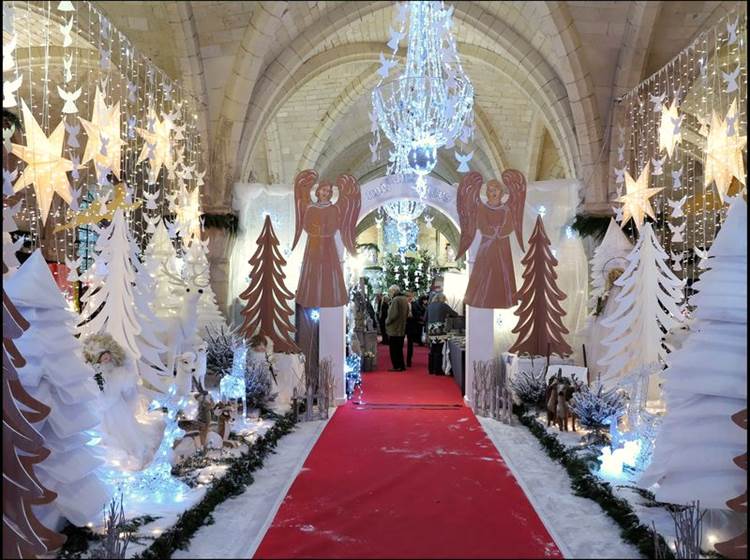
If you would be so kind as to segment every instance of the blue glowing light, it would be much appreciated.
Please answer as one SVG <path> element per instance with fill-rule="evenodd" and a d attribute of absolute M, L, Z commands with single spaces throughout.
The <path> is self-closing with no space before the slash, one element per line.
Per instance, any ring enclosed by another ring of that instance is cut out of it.
<path fill-rule="evenodd" d="M 317 322 L 320 318 L 320 313 L 318 309 L 312 309 L 310 312 L 310 317 L 312 320 Z"/>

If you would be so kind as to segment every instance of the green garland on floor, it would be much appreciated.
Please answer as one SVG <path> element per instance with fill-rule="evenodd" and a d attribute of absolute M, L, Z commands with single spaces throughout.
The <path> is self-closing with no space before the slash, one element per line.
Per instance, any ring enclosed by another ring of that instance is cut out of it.
<path fill-rule="evenodd" d="M 295 424 L 293 411 L 277 419 L 276 423 L 244 453 L 232 461 L 225 475 L 221 478 L 214 480 L 201 501 L 181 514 L 175 525 L 156 538 L 150 547 L 133 557 L 137 559 L 154 559 L 169 558 L 178 549 L 186 548 L 193 536 L 202 526 L 213 522 L 212 513 L 215 507 L 229 498 L 239 495 L 255 481 L 251 473 L 261 467 L 266 456 L 273 451 L 279 439 L 290 432 Z"/>
<path fill-rule="evenodd" d="M 610 484 L 599 480 L 591 471 L 586 461 L 576 455 L 575 451 L 569 449 L 559 441 L 557 437 L 548 433 L 544 426 L 532 415 L 527 415 L 527 408 L 522 405 L 514 405 L 514 412 L 520 420 L 538 440 L 549 456 L 563 465 L 567 471 L 575 494 L 595 501 L 621 528 L 621 536 L 627 542 L 633 545 L 647 558 L 656 558 L 654 547 L 654 532 L 648 527 L 640 523 L 639 519 L 627 501 L 614 495 Z M 661 535 L 656 535 L 661 547 L 664 551 L 663 558 L 675 558 Z"/>

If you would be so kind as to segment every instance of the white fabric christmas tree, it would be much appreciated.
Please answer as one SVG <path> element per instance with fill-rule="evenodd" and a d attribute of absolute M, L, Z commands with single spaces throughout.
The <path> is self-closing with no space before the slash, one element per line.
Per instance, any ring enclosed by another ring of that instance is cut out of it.
<path fill-rule="evenodd" d="M 206 248 L 202 241 L 191 240 L 190 244 L 184 256 L 185 266 L 194 266 L 196 270 L 204 271 L 198 276 L 199 282 L 207 284 L 198 302 L 197 310 L 198 314 L 198 335 L 204 338 L 207 332 L 206 327 L 218 328 L 222 325 L 226 326 L 226 321 L 218 307 L 215 294 L 210 285 L 210 278 L 209 265 L 206 253 Z"/>
<path fill-rule="evenodd" d="M 100 419 L 95 412 L 100 395 L 94 376 L 96 372 L 83 360 L 80 343 L 74 336 L 75 316 L 69 309 L 41 253 L 38 249 L 5 284 L 6 291 L 22 314 L 30 323 L 30 327 L 15 344 L 28 362 L 19 372 L 21 382 L 31 396 L 50 407 L 51 411 L 48 417 L 35 426 L 45 439 L 45 446 L 51 450 L 51 455 L 34 469 L 45 487 L 57 493 L 57 499 L 50 505 L 37 508 L 41 520 L 48 527 L 60 527 L 64 517 L 77 526 L 100 521 L 102 509 L 110 498 L 110 491 L 99 477 L 102 460 L 89 444 L 94 434 L 87 432 L 99 426 Z"/>
<path fill-rule="evenodd" d="M 161 220 L 156 228 L 143 254 L 144 265 L 154 275 L 153 288 L 153 297 L 151 305 L 152 310 L 156 316 L 163 319 L 177 316 L 181 306 L 178 298 L 163 267 L 167 268 L 173 274 L 178 275 L 181 267 L 176 251 L 163 220 Z"/>
<path fill-rule="evenodd" d="M 747 408 L 747 205 L 740 197 L 733 200 L 726 220 L 709 252 L 708 269 L 694 286 L 699 292 L 690 299 L 696 308 L 690 334 L 681 349 L 670 356 L 670 366 L 664 373 L 664 394 L 667 410 L 657 438 L 651 463 L 638 483 L 645 487 L 658 483 L 654 490 L 656 500 L 672 503 L 685 504 L 699 499 L 702 508 L 728 509 L 727 501 L 743 494 L 746 490 L 746 473 L 732 461 L 747 452 L 747 432 L 732 421 L 731 416 Z"/>
<path fill-rule="evenodd" d="M 624 258 L 632 251 L 633 245 L 623 232 L 615 220 L 611 218 L 608 228 L 601 243 L 595 250 L 590 262 L 592 285 L 591 295 L 594 300 L 602 296 L 607 289 L 607 281 L 608 273 L 614 268 L 624 268 Z"/>
<path fill-rule="evenodd" d="M 608 349 L 597 364 L 606 369 L 606 378 L 619 380 L 646 371 L 652 373 L 667 363 L 667 351 L 663 342 L 664 333 L 671 331 L 682 323 L 681 303 L 683 282 L 677 278 L 668 266 L 668 257 L 656 238 L 650 223 L 645 223 L 640 229 L 640 237 L 632 252 L 626 257 L 627 265 L 623 273 L 614 283 L 622 289 L 615 299 L 615 310 L 601 323 L 611 331 L 602 342 Z M 648 399 L 658 398 L 658 380 L 654 375 L 649 385 Z"/>
<path fill-rule="evenodd" d="M 107 332 L 135 362 L 141 355 L 138 342 L 138 336 L 141 332 L 134 302 L 134 287 L 136 275 L 132 260 L 131 242 L 124 213 L 120 208 L 115 213 L 109 226 L 102 231 L 96 243 L 97 255 L 95 259 L 97 278 L 82 299 L 83 305 L 82 320 L 78 328 L 83 338 L 101 332 Z"/>

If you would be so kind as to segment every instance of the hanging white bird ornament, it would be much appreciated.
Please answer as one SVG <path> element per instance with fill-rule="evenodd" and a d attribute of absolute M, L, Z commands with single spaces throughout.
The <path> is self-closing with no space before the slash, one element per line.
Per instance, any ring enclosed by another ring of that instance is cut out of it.
<path fill-rule="evenodd" d="M 15 80 L 9 81 L 3 80 L 3 108 L 12 108 L 17 106 L 17 102 L 15 96 L 16 91 L 20 88 L 23 82 L 23 74 L 19 74 Z"/>
<path fill-rule="evenodd" d="M 59 26 L 60 30 L 63 35 L 63 47 L 67 47 L 73 44 L 71 33 L 74 19 L 72 15 L 68 21 L 65 25 L 60 24 Z"/>

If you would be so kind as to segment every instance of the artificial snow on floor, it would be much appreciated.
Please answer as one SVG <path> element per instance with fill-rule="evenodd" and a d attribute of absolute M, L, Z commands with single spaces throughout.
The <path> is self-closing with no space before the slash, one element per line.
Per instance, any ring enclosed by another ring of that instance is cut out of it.
<path fill-rule="evenodd" d="M 574 495 L 567 472 L 560 464 L 550 459 L 533 434 L 523 425 L 511 426 L 492 419 L 478 417 L 479 421 L 521 486 L 563 554 L 566 558 L 641 558 L 637 548 L 622 541 L 619 526 L 607 516 L 596 502 Z"/>
<path fill-rule="evenodd" d="M 274 453 L 267 456 L 261 469 L 253 473 L 254 481 L 241 495 L 227 500 L 216 507 L 212 514 L 215 523 L 203 527 L 193 536 L 188 549 L 176 551 L 171 558 L 252 558 L 283 499 L 328 420 L 298 423 L 292 432 L 280 439 Z"/>

